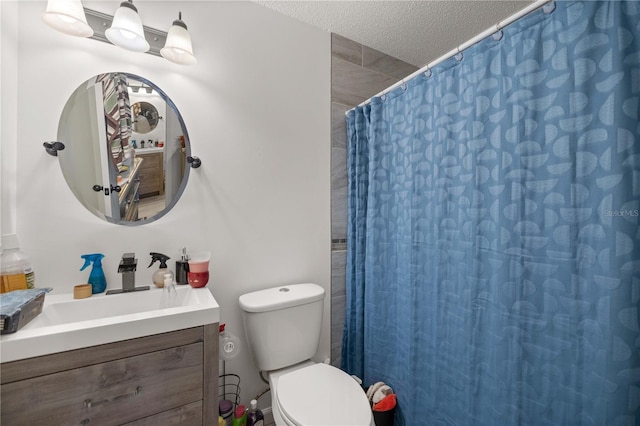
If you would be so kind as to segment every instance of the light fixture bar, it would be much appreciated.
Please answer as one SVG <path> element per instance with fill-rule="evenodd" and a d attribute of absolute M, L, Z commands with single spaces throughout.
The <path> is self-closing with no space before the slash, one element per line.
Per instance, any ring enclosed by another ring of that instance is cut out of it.
<path fill-rule="evenodd" d="M 93 29 L 94 33 L 90 38 L 107 43 L 112 44 L 105 36 L 105 31 L 110 28 L 114 16 L 100 12 L 85 8 L 84 9 L 88 25 Z M 145 38 L 151 47 L 146 53 L 161 57 L 160 50 L 164 47 L 168 33 L 147 26 L 143 26 L 144 34 Z"/>

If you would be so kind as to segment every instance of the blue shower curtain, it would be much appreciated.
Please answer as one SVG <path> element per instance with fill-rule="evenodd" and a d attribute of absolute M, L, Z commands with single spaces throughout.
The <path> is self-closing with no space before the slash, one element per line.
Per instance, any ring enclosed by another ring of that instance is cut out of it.
<path fill-rule="evenodd" d="M 552 12 L 538 10 L 464 52 L 461 60 L 453 58 L 348 114 L 349 221 L 348 225 L 347 306 L 343 344 L 343 369 L 364 378 L 365 385 L 382 380 L 395 390 L 398 398 L 397 425 L 637 425 L 640 421 L 640 338 L 638 305 L 640 300 L 640 1 L 567 2 L 557 1 Z"/>

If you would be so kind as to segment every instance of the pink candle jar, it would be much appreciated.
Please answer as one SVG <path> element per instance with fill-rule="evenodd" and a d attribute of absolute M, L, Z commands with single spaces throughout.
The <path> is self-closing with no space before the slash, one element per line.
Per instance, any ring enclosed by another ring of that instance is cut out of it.
<path fill-rule="evenodd" d="M 204 272 L 188 272 L 187 277 L 189 285 L 194 288 L 200 288 L 206 286 L 208 282 L 209 278 L 209 270 Z"/>

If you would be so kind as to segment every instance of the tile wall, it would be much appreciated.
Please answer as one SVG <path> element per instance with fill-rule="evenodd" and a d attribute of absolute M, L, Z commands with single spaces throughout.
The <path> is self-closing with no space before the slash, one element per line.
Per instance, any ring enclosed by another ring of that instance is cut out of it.
<path fill-rule="evenodd" d="M 345 117 L 345 112 L 417 70 L 419 68 L 336 34 L 332 34 L 331 48 L 331 187 L 332 278 L 331 279 L 331 354 L 332 364 L 339 367 L 341 362 L 341 353 L 346 297 L 345 283 L 347 222 L 347 174 L 346 170 L 347 148 L 347 139 Z"/>

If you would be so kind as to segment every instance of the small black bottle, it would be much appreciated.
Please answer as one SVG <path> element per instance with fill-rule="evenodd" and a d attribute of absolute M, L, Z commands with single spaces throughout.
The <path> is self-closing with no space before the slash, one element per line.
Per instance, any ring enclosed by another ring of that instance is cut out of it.
<path fill-rule="evenodd" d="M 184 285 L 188 284 L 188 278 L 189 266 L 188 261 L 189 257 L 186 253 L 186 248 L 182 248 L 182 254 L 181 259 L 176 261 L 176 283 L 179 285 Z"/>

